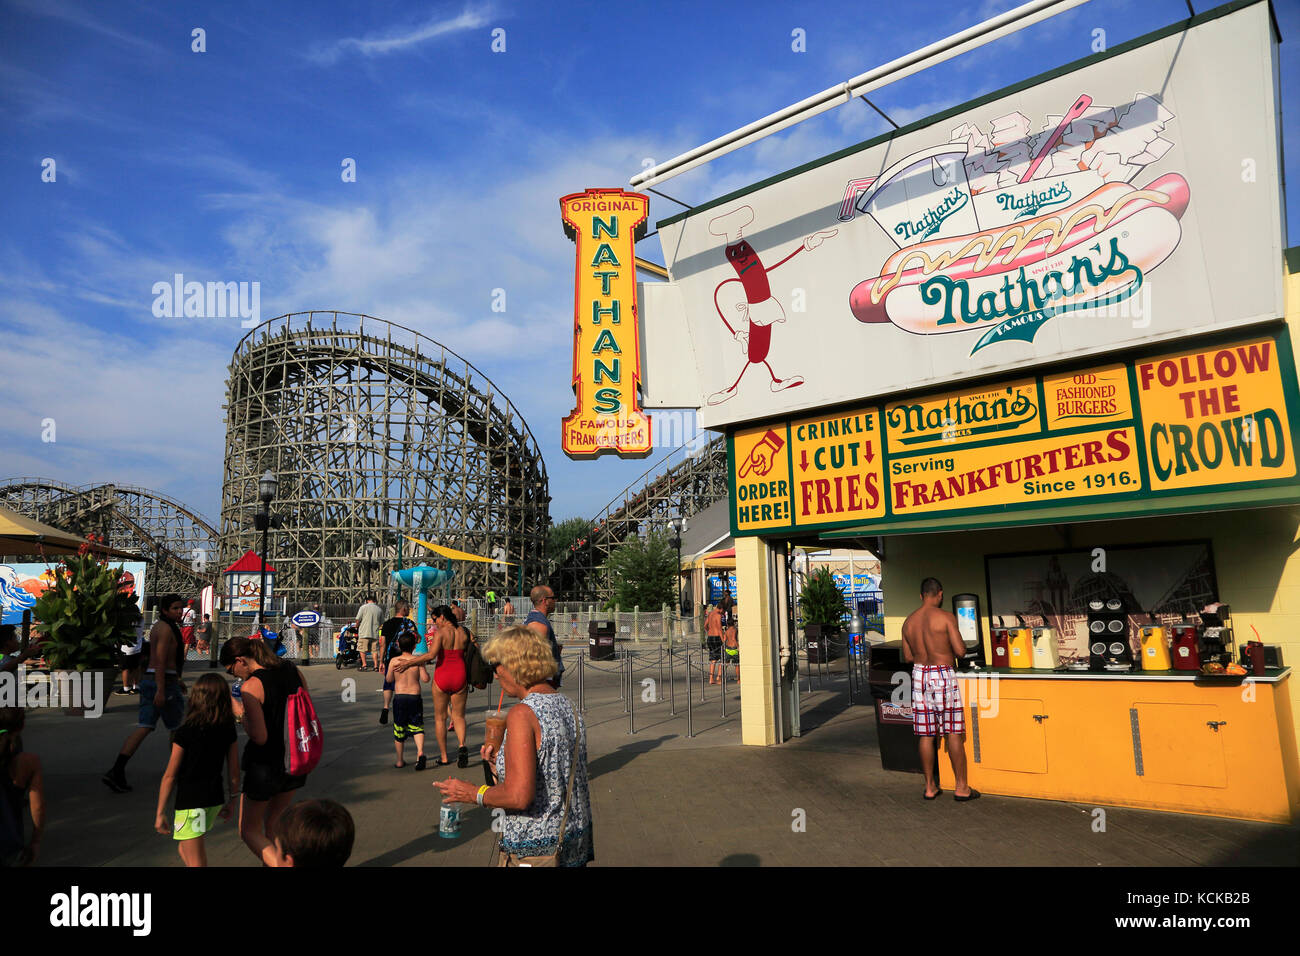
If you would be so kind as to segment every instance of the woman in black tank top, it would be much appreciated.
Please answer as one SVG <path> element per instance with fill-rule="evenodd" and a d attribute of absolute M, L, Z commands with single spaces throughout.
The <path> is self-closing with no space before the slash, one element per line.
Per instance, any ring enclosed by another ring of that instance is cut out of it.
<path fill-rule="evenodd" d="M 243 789 L 240 810 L 240 834 L 252 853 L 269 865 L 273 865 L 275 823 L 293 799 L 293 791 L 305 785 L 306 776 L 291 776 L 285 773 L 284 732 L 287 698 L 306 683 L 296 667 L 276 658 L 264 641 L 235 637 L 222 646 L 221 661 L 229 673 L 242 680 L 241 696 L 244 703 L 244 726 L 249 738 L 242 759 Z"/>

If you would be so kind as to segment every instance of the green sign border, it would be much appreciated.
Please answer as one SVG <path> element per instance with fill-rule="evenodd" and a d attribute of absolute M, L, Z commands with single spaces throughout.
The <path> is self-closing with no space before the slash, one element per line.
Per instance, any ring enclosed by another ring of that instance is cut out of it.
<path fill-rule="evenodd" d="M 744 537 L 801 534 L 869 525 L 897 533 L 966 516 L 1004 515 L 1006 527 L 1051 521 L 1098 520 L 1108 517 L 1143 517 L 1176 511 L 1178 499 L 1262 489 L 1284 489 L 1278 496 L 1248 502 L 1225 500 L 1197 503 L 1197 509 L 1292 503 L 1300 499 L 1300 381 L 1297 377 L 1288 325 L 1280 321 L 1260 327 L 1230 330 L 1188 340 L 1157 343 L 1121 356 L 1095 357 L 1047 367 L 1035 372 L 1041 395 L 1043 378 L 1118 362 L 1126 365 L 1132 400 L 1133 417 L 1112 422 L 1048 431 L 1045 403 L 1040 402 L 1041 433 L 1009 441 L 990 440 L 961 445 L 961 451 L 1003 444 L 1008 447 L 1021 442 L 1129 427 L 1134 428 L 1141 479 L 1139 490 L 1078 499 L 1075 508 L 1054 500 L 966 508 L 901 517 L 893 513 L 887 466 L 890 460 L 936 454 L 933 448 L 890 454 L 887 431 L 883 416 L 885 407 L 900 400 L 897 396 L 885 403 L 842 403 L 819 410 L 805 410 L 766 424 L 770 429 L 784 428 L 789 449 L 792 420 L 817 415 L 832 417 L 840 412 L 870 408 L 879 416 L 885 514 L 875 519 L 855 519 L 744 530 L 736 527 L 735 432 L 761 426 L 750 423 L 729 428 L 726 433 L 728 468 L 728 518 L 732 537 Z M 1146 435 L 1136 377 L 1136 364 L 1147 358 L 1195 349 L 1206 349 L 1263 337 L 1274 341 L 1297 473 L 1291 477 L 1159 491 L 1150 490 Z M 1134 501 L 1151 501 L 1151 509 L 1095 514 L 1097 505 Z M 975 391 L 1000 381 L 996 376 L 970 382 L 962 391 Z M 951 388 L 917 395 L 920 402 L 950 393 Z M 1035 520 L 1035 513 L 1048 509 L 1066 513 Z M 793 455 L 788 453 L 788 475 L 793 499 Z"/>

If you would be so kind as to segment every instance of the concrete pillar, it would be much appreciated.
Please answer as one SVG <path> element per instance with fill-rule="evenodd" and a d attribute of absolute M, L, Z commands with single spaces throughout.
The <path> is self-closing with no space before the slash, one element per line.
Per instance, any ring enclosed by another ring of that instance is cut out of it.
<path fill-rule="evenodd" d="M 777 650 L 771 627 L 771 603 L 775 596 L 770 593 L 768 570 L 770 548 L 763 539 L 756 537 L 736 538 L 736 577 L 739 611 L 738 637 L 740 649 L 742 743 L 748 745 L 773 745 L 781 742 Z"/>

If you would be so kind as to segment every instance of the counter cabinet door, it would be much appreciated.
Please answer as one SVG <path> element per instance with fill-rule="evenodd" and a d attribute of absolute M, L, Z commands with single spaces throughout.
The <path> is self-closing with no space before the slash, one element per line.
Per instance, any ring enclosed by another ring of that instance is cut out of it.
<path fill-rule="evenodd" d="M 1144 782 L 1215 788 L 1226 788 L 1225 739 L 1232 729 L 1223 716 L 1219 707 L 1214 705 L 1138 701 L 1131 705 L 1130 716 L 1133 732 L 1134 770 Z"/>
<path fill-rule="evenodd" d="M 1051 719 L 1042 699 L 1012 698 L 999 693 L 991 706 L 985 706 L 977 711 L 979 739 L 979 767 L 986 770 L 1000 770 L 1044 775 L 1048 771 L 1047 742 Z"/>

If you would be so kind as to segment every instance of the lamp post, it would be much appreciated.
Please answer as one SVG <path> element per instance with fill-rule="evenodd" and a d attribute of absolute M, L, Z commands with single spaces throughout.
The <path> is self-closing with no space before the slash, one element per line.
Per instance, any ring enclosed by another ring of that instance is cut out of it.
<path fill-rule="evenodd" d="M 269 469 L 258 480 L 259 505 L 255 517 L 255 528 L 262 533 L 261 554 L 261 567 L 259 595 L 258 628 L 264 627 L 266 580 L 266 568 L 268 545 L 268 531 L 273 524 L 278 527 L 279 522 L 273 520 L 270 514 L 270 504 L 277 495 L 279 481 Z"/>
<path fill-rule="evenodd" d="M 378 563 L 375 559 L 377 549 L 374 540 L 367 540 L 364 551 L 365 555 L 364 567 L 366 568 L 365 591 L 367 595 L 373 590 L 373 573 L 378 568 Z"/>
<path fill-rule="evenodd" d="M 676 516 L 669 521 L 673 531 L 673 542 L 676 550 L 677 560 L 677 566 L 676 571 L 678 598 L 675 616 L 679 619 L 682 615 L 683 599 L 682 595 L 683 591 L 681 575 L 681 537 L 686 521 L 680 516 Z"/>

